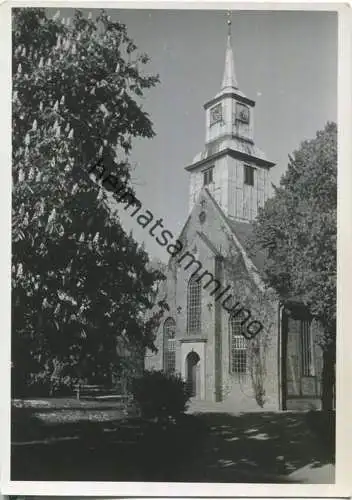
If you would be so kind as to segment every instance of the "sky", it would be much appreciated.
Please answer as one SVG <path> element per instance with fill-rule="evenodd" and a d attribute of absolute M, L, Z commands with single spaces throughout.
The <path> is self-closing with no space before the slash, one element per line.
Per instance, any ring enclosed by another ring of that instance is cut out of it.
<path fill-rule="evenodd" d="M 134 168 L 132 176 L 136 194 L 145 209 L 150 210 L 156 218 L 162 217 L 164 226 L 177 237 L 188 216 L 188 189 L 189 175 L 184 169 L 204 147 L 205 135 L 205 114 L 202 105 L 219 92 L 223 75 L 227 32 L 227 17 L 225 11 L 203 10 L 121 10 L 107 10 L 112 18 L 125 23 L 129 34 L 142 52 L 146 52 L 152 59 L 144 69 L 149 73 L 159 73 L 160 84 L 145 93 L 144 108 L 150 115 L 156 135 L 153 139 L 138 139 L 134 141 L 131 159 Z M 276 185 L 287 168 L 288 157 L 303 140 L 313 138 L 318 130 L 323 128 L 327 121 L 337 120 L 337 15 L 333 12 L 301 11 L 233 11 L 232 16 L 232 40 L 237 78 L 240 90 L 248 97 L 256 101 L 254 121 L 254 136 L 256 144 L 276 166 L 271 169 L 271 181 Z M 134 238 L 144 245 L 151 256 L 167 262 L 168 254 L 136 221 L 121 210 L 123 224 L 128 231 L 132 229 Z"/>

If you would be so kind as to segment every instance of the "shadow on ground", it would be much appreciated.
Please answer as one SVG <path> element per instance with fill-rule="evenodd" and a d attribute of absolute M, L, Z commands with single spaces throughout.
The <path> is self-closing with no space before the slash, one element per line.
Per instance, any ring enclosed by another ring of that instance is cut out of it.
<path fill-rule="evenodd" d="M 329 434 L 327 427 L 318 425 L 321 421 L 321 412 L 297 413 L 290 412 L 280 413 L 263 412 L 236 415 L 221 413 L 197 414 L 198 419 L 208 430 L 207 437 L 202 443 L 202 448 L 199 452 L 199 460 L 192 465 L 192 470 L 188 471 L 194 481 L 204 481 L 229 482 L 244 479 L 248 482 L 284 482 L 286 478 L 291 482 L 287 476 L 298 469 L 308 466 L 314 469 L 334 462 L 334 447 L 333 438 Z"/>
<path fill-rule="evenodd" d="M 116 419 L 98 422 L 63 423 L 56 425 L 41 422 L 32 415 L 26 414 L 31 420 L 30 428 L 35 428 L 36 437 L 42 436 L 42 442 L 20 444 L 27 440 L 17 432 L 17 439 L 13 439 L 11 462 L 11 480 L 64 481 L 162 481 L 209 482 L 251 482 L 268 483 L 296 482 L 288 477 L 290 473 L 308 465 L 314 468 L 333 463 L 332 446 L 315 433 L 317 417 L 306 413 L 273 413 L 265 412 L 235 415 L 223 413 L 207 413 L 185 416 L 180 423 L 166 428 L 138 419 Z M 16 422 L 13 422 L 13 436 L 16 436 Z"/>

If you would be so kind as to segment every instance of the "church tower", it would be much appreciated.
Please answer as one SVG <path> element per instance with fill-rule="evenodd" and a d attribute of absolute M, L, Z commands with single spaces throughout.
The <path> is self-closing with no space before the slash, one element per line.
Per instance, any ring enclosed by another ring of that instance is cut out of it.
<path fill-rule="evenodd" d="M 190 172 L 190 198 L 189 203 L 191 211 L 196 202 L 203 187 L 207 188 L 227 216 L 239 221 L 250 222 L 254 220 L 260 208 L 269 196 L 269 172 L 274 163 L 267 160 L 264 154 L 255 146 L 253 131 L 255 101 L 246 97 L 239 88 L 236 75 L 231 39 L 231 21 L 228 19 L 228 30 L 224 72 L 220 92 L 213 98 L 204 104 L 206 132 L 205 137 L 205 149 L 195 157 L 191 165 L 187 166 L 186 170 Z"/>

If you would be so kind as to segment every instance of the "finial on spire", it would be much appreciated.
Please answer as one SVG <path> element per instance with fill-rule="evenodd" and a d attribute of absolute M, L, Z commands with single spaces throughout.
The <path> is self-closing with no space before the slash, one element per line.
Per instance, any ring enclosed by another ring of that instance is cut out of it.
<path fill-rule="evenodd" d="M 223 79 L 222 84 L 222 89 L 227 88 L 238 88 L 235 72 L 234 61 L 231 40 L 231 30 L 232 26 L 231 11 L 227 11 L 227 24 L 228 28 L 226 53 L 225 60 L 225 66 Z"/>
<path fill-rule="evenodd" d="M 227 17 L 228 33 L 228 37 L 231 37 L 231 33 L 232 17 L 231 19 L 232 15 L 232 12 L 229 10 L 227 13 Z"/>

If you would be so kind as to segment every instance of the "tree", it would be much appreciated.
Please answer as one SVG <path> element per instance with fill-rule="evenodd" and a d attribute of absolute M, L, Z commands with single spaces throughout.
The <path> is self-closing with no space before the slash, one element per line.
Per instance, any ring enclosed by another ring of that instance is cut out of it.
<path fill-rule="evenodd" d="M 265 270 L 267 282 L 285 299 L 299 298 L 308 307 L 311 314 L 321 325 L 323 333 L 319 341 L 324 353 L 323 384 L 323 408 L 331 409 L 334 379 L 336 324 L 336 244 L 337 222 L 336 216 L 337 200 L 337 128 L 335 123 L 328 123 L 323 130 L 318 132 L 313 140 L 304 141 L 289 160 L 288 169 L 274 195 L 260 212 L 255 227 L 254 235 L 255 245 L 267 250 L 268 257 Z"/>
<path fill-rule="evenodd" d="M 147 269 L 148 255 L 122 228 L 117 214 L 111 212 L 107 192 L 89 178 L 88 171 L 92 164 L 102 160 L 106 169 L 131 191 L 129 157 L 134 137 L 153 138 L 152 124 L 140 101 L 144 91 L 157 83 L 159 77 L 143 74 L 139 69 L 149 61 L 145 54 L 136 55 L 136 47 L 123 24 L 113 20 L 102 10 L 95 20 L 76 10 L 72 20 L 48 19 L 43 9 L 21 8 L 13 10 L 13 138 L 12 169 L 13 173 L 12 344 L 12 359 L 14 366 L 14 382 L 24 374 L 26 384 L 40 376 L 47 383 L 53 376 L 66 373 L 71 377 L 86 377 L 95 371 L 104 380 L 119 372 L 122 357 L 121 342 L 143 354 L 145 347 L 153 348 L 154 330 L 161 312 L 152 315 L 145 321 L 145 313 L 151 308 L 155 285 L 162 277 L 161 273 Z"/>

